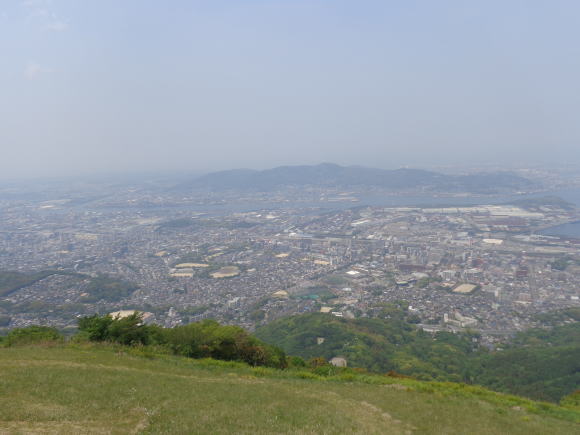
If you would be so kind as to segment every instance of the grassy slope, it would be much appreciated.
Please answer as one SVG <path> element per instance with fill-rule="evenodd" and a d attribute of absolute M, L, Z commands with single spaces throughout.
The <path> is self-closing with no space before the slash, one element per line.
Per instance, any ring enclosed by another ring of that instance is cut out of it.
<path fill-rule="evenodd" d="M 248 367 L 240 364 L 162 356 L 148 358 L 105 347 L 32 347 L 0 349 L 0 433 L 274 433 L 332 433 L 343 432 L 397 434 L 401 433 L 512 434 L 579 433 L 580 412 L 493 393 L 483 389 L 453 384 L 424 383 L 416 381 L 364 376 L 354 381 L 334 379 L 302 379 L 313 374 Z"/>

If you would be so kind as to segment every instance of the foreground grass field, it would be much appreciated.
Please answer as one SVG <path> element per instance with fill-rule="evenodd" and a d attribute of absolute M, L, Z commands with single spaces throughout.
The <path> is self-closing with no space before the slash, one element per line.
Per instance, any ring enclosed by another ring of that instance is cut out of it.
<path fill-rule="evenodd" d="M 112 433 L 253 433 L 478 434 L 574 434 L 580 431 L 580 412 L 574 410 L 494 393 L 481 388 L 450 384 L 429 383 L 375 376 L 353 375 L 318 379 L 313 373 L 248 367 L 241 364 L 163 356 L 145 356 L 127 348 L 87 345 L 62 345 L 49 347 L 0 348 L 0 434 L 59 433 L 67 434 Z"/>

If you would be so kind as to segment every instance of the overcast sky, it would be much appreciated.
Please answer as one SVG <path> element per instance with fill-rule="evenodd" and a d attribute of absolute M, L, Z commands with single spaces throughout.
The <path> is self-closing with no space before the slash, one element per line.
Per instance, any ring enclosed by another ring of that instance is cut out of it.
<path fill-rule="evenodd" d="M 423 167 L 444 164 L 580 162 L 580 1 L 549 0 L 414 1 L 408 0 L 4 0 L 0 1 L 0 172 L 2 177 L 177 169 L 199 171 L 238 167 L 261 168 L 279 165 L 330 162 L 392 168 L 403 166 Z"/>

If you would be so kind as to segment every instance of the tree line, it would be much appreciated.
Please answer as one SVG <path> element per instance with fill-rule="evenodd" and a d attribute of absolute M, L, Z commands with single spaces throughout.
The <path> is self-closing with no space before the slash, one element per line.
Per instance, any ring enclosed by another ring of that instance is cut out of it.
<path fill-rule="evenodd" d="M 191 358 L 211 358 L 219 360 L 244 362 L 254 366 L 265 366 L 284 369 L 288 365 L 286 355 L 280 348 L 267 344 L 253 336 L 238 326 L 224 326 L 213 320 L 206 320 L 172 328 L 164 328 L 157 325 L 148 325 L 143 322 L 141 313 L 136 312 L 129 316 L 117 319 L 109 315 L 100 316 L 96 315 L 83 317 L 78 320 L 78 332 L 71 340 L 78 341 L 104 342 L 130 346 L 155 346 L 168 353 Z M 64 337 L 54 328 L 39 326 L 13 329 L 2 341 L 4 346 L 12 346 L 46 342 L 64 341 Z"/>

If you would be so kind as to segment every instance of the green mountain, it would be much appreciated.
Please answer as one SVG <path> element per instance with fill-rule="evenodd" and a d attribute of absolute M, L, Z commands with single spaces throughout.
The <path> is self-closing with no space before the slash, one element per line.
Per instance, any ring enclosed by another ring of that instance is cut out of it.
<path fill-rule="evenodd" d="M 155 352 L 152 348 L 93 343 L 53 344 L 0 348 L 0 434 L 176 433 L 240 433 L 244 434 L 277 433 L 452 434 L 576 434 L 580 428 L 580 411 L 570 399 L 568 407 L 536 402 L 461 384 L 428 382 L 359 373 L 337 368 L 333 373 L 319 374 L 303 369 L 280 369 L 248 366 L 242 363 L 178 357 Z"/>

